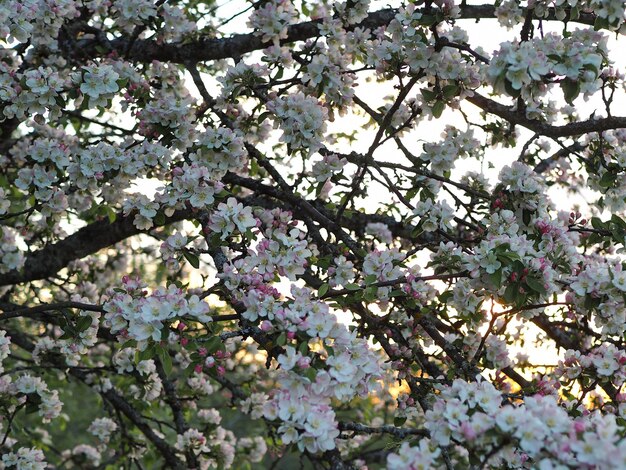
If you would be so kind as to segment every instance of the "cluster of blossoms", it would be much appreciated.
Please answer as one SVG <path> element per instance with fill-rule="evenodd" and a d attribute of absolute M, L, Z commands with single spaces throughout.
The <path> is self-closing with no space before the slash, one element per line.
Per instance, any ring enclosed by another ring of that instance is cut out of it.
<path fill-rule="evenodd" d="M 232 432 L 221 427 L 217 426 L 210 434 L 206 435 L 197 429 L 192 428 L 177 436 L 176 449 L 182 452 L 191 452 L 198 457 L 200 469 L 219 468 L 230 468 L 235 459 L 237 440 L 235 436 Z"/>
<path fill-rule="evenodd" d="M 112 433 L 113 433 L 117 430 L 118 426 L 116 422 L 109 418 L 97 418 L 89 425 L 88 432 L 97 437 L 99 441 L 106 445 L 109 441 Z"/>
<path fill-rule="evenodd" d="M 62 454 L 63 458 L 69 461 L 74 461 L 83 462 L 97 467 L 101 463 L 102 455 L 100 451 L 92 446 L 84 444 L 81 444 L 74 447 L 73 449 L 64 451 Z"/>
<path fill-rule="evenodd" d="M 564 355 L 563 359 L 559 361 L 558 365 L 553 372 L 553 376 L 565 384 L 569 384 L 573 380 L 578 378 L 582 375 L 588 375 L 591 377 L 598 377 L 604 380 L 608 380 L 619 389 L 626 380 L 626 354 L 616 348 L 613 344 L 607 343 L 603 343 L 586 354 L 573 350 L 567 350 Z M 624 412 L 620 405 L 620 415 Z"/>
<path fill-rule="evenodd" d="M 482 274 L 485 287 L 498 290 L 502 287 L 507 286 L 503 294 L 505 303 L 515 303 L 518 295 L 548 296 L 560 290 L 554 281 L 562 277 L 546 254 L 535 250 L 533 243 L 524 236 L 513 236 L 503 235 L 484 240 L 475 248 L 473 253 L 463 255 L 465 269 L 469 271 L 472 277 L 479 278 Z"/>
<path fill-rule="evenodd" d="M 288 27 L 297 17 L 297 13 L 291 0 L 280 0 L 266 2 L 254 10 L 248 21 L 248 26 L 255 29 L 255 34 L 261 36 L 263 41 L 268 42 L 272 40 L 276 46 L 281 39 L 287 38 L 287 31 Z"/>
<path fill-rule="evenodd" d="M 223 240 L 232 235 L 235 230 L 244 235 L 250 229 L 257 226 L 257 221 L 253 216 L 251 207 L 244 207 L 243 204 L 238 202 L 235 198 L 231 197 L 224 203 L 220 203 L 210 217 L 209 223 L 207 227 L 212 231 L 219 234 L 221 239 Z"/>
<path fill-rule="evenodd" d="M 101 196 L 111 206 L 121 203 L 125 193 L 115 190 L 116 186 L 129 184 L 133 180 L 159 165 L 163 165 L 171 160 L 170 153 L 160 144 L 144 142 L 125 151 L 120 147 L 103 142 L 83 149 L 76 148 L 72 140 L 63 135 L 58 138 L 38 138 L 29 143 L 18 144 L 12 149 L 15 155 L 22 155 L 37 162 L 29 168 L 19 169 L 16 184 L 20 189 L 33 195 L 39 204 L 38 211 L 44 217 L 56 217 L 64 212 L 70 207 L 78 211 L 89 210 L 93 203 L 99 203 L 94 194 L 99 181 L 110 181 L 110 186 L 102 187 Z M 61 181 L 57 177 L 58 171 L 66 171 L 72 183 Z M 131 201 L 126 201 L 128 211 L 133 208 Z M 144 203 L 149 206 L 154 203 L 143 198 Z M 146 220 L 142 219 L 140 223 L 145 226 Z M 116 212 L 111 208 L 112 213 Z"/>
<path fill-rule="evenodd" d="M 568 101 L 573 99 L 581 92 L 588 96 L 598 90 L 601 85 L 599 78 L 604 58 L 608 56 L 607 37 L 601 33 L 587 30 L 574 30 L 568 38 L 549 33 L 542 37 L 522 42 L 504 42 L 495 54 L 487 69 L 487 76 L 497 92 L 520 96 L 533 108 L 540 105 L 540 100 L 547 92 L 549 88 L 544 79 L 548 76 L 561 77 L 561 83 Z"/>
<path fill-rule="evenodd" d="M 228 101 L 235 100 L 239 94 L 244 92 L 247 89 L 253 88 L 257 85 L 265 82 L 265 77 L 269 74 L 267 66 L 256 64 L 247 64 L 242 60 L 235 65 L 228 68 L 224 76 L 218 79 L 222 86 L 221 92 L 219 97 L 220 101 Z"/>
<path fill-rule="evenodd" d="M 164 40 L 179 41 L 193 33 L 197 30 L 197 24 L 191 21 L 186 17 L 184 9 L 177 5 L 173 5 L 165 3 L 161 6 L 160 15 L 163 19 L 162 34 Z"/>
<path fill-rule="evenodd" d="M 282 308 L 275 320 L 290 332 L 286 337 L 294 339 L 302 335 L 307 339 L 296 348 L 288 344 L 285 348 L 285 352 L 278 356 L 280 366 L 279 381 L 280 387 L 263 407 L 263 414 L 266 419 L 273 420 L 280 419 L 281 425 L 278 430 L 284 443 L 296 442 L 300 449 L 317 452 L 334 449 L 336 445 L 334 440 L 339 434 L 334 410 L 331 405 L 331 400 L 348 401 L 358 395 L 364 396 L 377 390 L 382 372 L 375 353 L 368 347 L 367 343 L 338 322 L 326 303 L 311 300 L 311 290 L 292 287 L 293 302 Z M 324 349 L 314 354 L 308 347 L 318 343 Z"/>
<path fill-rule="evenodd" d="M 351 54 L 346 53 L 339 44 L 331 43 L 327 45 L 322 44 L 317 47 L 311 60 L 306 67 L 306 71 L 302 77 L 303 84 L 307 85 L 307 94 L 325 95 L 327 104 L 331 103 L 340 107 L 340 113 L 344 106 L 351 103 L 354 95 L 354 83 L 356 78 L 354 74 L 345 73 L 352 59 Z"/>
<path fill-rule="evenodd" d="M 193 208 L 205 209 L 213 205 L 217 196 L 220 195 L 224 187 L 222 183 L 214 181 L 212 174 L 207 167 L 196 164 L 189 165 L 185 163 L 182 167 L 174 167 L 172 171 L 172 182 L 158 192 L 155 196 L 154 201 L 160 204 L 164 209 L 165 215 L 170 215 L 177 209 L 183 209 L 187 201 Z"/>
<path fill-rule="evenodd" d="M 15 452 L 8 452 L 3 455 L 0 464 L 2 464 L 2 468 L 11 468 L 13 467 L 17 470 L 21 470 L 25 469 L 32 470 L 43 470 L 47 468 L 47 464 L 45 460 L 45 457 L 42 451 L 38 449 L 21 447 Z"/>
<path fill-rule="evenodd" d="M 495 9 L 496 16 L 500 25 L 504 26 L 508 29 L 512 28 L 523 21 L 524 16 L 518 0 L 505 0 Z"/>
<path fill-rule="evenodd" d="M 358 0 L 351 2 L 345 2 L 341 1 L 334 4 L 334 9 L 339 15 L 348 25 L 355 24 L 363 20 L 367 17 L 370 4 L 370 0 Z"/>
<path fill-rule="evenodd" d="M 64 357 L 65 361 L 68 366 L 76 366 L 80 363 L 80 358 L 86 354 L 97 342 L 97 334 L 99 330 L 100 320 L 101 314 L 98 312 L 80 311 L 76 317 L 75 323 L 71 325 L 68 323 L 68 331 L 59 339 L 55 339 L 48 337 L 39 338 L 36 343 L 32 353 L 33 361 L 38 365 L 45 361 L 46 354 L 51 353 L 59 353 Z M 72 299 L 78 302 L 86 300 L 76 296 Z"/>
<path fill-rule="evenodd" d="M 438 463 L 437 458 L 441 455 L 441 450 L 436 447 L 429 439 L 421 439 L 418 447 L 412 447 L 406 442 L 402 444 L 396 453 L 390 453 L 387 458 L 387 470 L 404 470 L 408 468 L 413 468 L 417 470 L 424 470 L 437 468 Z"/>
<path fill-rule="evenodd" d="M 84 66 L 82 76 L 80 76 L 80 91 L 88 97 L 90 106 L 94 107 L 99 106 L 106 106 L 109 101 L 119 89 L 118 81 L 120 76 L 110 64 L 97 64 L 90 66 Z"/>
<path fill-rule="evenodd" d="M 159 204 L 155 201 L 143 194 L 139 193 L 134 193 L 128 195 L 123 204 L 123 214 L 128 217 L 131 213 L 135 213 L 133 221 L 134 225 L 140 230 L 145 230 L 149 229 L 154 225 L 153 221 L 159 209 Z"/>
<path fill-rule="evenodd" d="M 590 188 L 603 194 L 603 200 L 608 210 L 613 213 L 621 213 L 626 207 L 626 202 L 622 195 L 626 189 L 626 175 L 623 171 L 626 166 L 626 133 L 623 128 L 601 134 L 605 143 L 600 149 L 594 140 L 600 136 L 588 136 L 585 140 L 586 145 L 583 154 L 592 161 L 597 161 L 589 170 L 586 182 Z M 609 178 L 608 183 L 605 183 L 605 178 Z"/>
<path fill-rule="evenodd" d="M 505 339 L 497 335 L 489 334 L 483 342 L 484 335 L 473 331 L 468 331 L 462 339 L 465 353 L 470 357 L 475 357 L 482 345 L 481 352 L 484 352 L 484 362 L 487 368 L 501 370 L 511 365 L 512 362 L 509 356 L 508 346 Z M 506 324 L 503 318 L 494 322 L 493 331 L 504 331 Z M 449 342 L 454 342 L 457 335 L 451 334 L 446 336 Z"/>
<path fill-rule="evenodd" d="M 503 404 L 503 395 L 489 383 L 484 381 L 469 383 L 458 379 L 450 386 L 444 386 L 434 402 L 432 409 L 427 411 L 425 417 L 425 427 L 430 433 L 430 440 L 424 439 L 419 450 L 414 453 L 416 460 L 424 455 L 432 461 L 440 457 L 435 449 L 447 448 L 451 458 L 459 465 L 467 465 L 467 450 L 481 449 L 481 455 L 489 456 L 484 465 L 494 469 L 506 463 L 507 468 L 528 468 L 529 463 L 535 468 L 606 468 L 624 465 L 626 458 L 626 441 L 621 438 L 614 416 L 593 412 L 577 418 L 571 417 L 552 395 L 543 396 L 537 395 L 524 398 L 523 402 Z M 391 463 L 397 462 L 406 457 L 390 455 Z M 419 465 L 421 461 L 417 460 L 410 464 Z"/>
<path fill-rule="evenodd" d="M 175 145 L 180 148 L 187 148 L 193 141 L 195 136 L 195 132 L 193 108 L 194 99 L 189 95 L 181 96 L 171 90 L 163 90 L 157 96 L 138 111 L 136 115 L 139 120 L 139 132 L 143 135 L 149 138 L 157 138 L 163 135 L 173 136 L 176 140 Z"/>
<path fill-rule="evenodd" d="M 11 345 L 10 337 L 6 335 L 6 331 L 0 329 L 0 373 L 4 372 L 3 361 L 9 356 L 10 352 L 10 343 Z"/>
<path fill-rule="evenodd" d="M 621 335 L 626 329 L 626 320 L 625 316 L 626 308 L 624 297 L 626 290 L 626 272 L 620 263 L 611 264 L 604 260 L 588 260 L 582 268 L 572 277 L 569 286 L 571 293 L 568 297 L 583 312 L 590 310 L 594 313 L 593 317 L 596 324 L 607 334 L 616 334 Z"/>
<path fill-rule="evenodd" d="M 0 99 L 3 115 L 8 118 L 16 117 L 23 119 L 27 116 L 42 115 L 48 111 L 53 116 L 59 116 L 61 108 L 58 103 L 61 99 L 60 93 L 65 89 L 68 82 L 60 76 L 58 72 L 49 67 L 41 67 L 21 73 L 8 67 L 3 61 L 0 65 Z"/>
<path fill-rule="evenodd" d="M 428 283 L 424 282 L 420 279 L 420 270 L 418 266 L 415 266 L 408 269 L 406 275 L 405 274 L 406 282 L 402 288 L 408 295 L 418 303 L 425 305 L 433 298 L 437 295 L 437 291 L 433 286 Z"/>
<path fill-rule="evenodd" d="M 128 32 L 132 32 L 134 26 L 142 24 L 157 15 L 157 8 L 153 1 L 147 0 L 116 0 L 112 2 L 114 14 L 117 16 L 116 21 L 117 25 Z"/>
<path fill-rule="evenodd" d="M 160 397 L 163 392 L 163 383 L 157 372 L 154 360 L 148 359 L 139 362 L 135 368 L 141 377 L 142 379 L 139 385 L 134 384 L 129 387 L 129 391 L 134 398 L 138 400 L 142 400 L 150 403 Z"/>
<path fill-rule="evenodd" d="M 326 109 L 313 97 L 298 92 L 292 94 L 284 95 L 271 99 L 266 105 L 276 118 L 275 127 L 279 127 L 283 132 L 280 140 L 289 145 L 292 150 L 300 150 L 309 155 L 319 150 L 322 146 L 328 113 Z"/>
<path fill-rule="evenodd" d="M 427 200 L 417 202 L 413 213 L 420 218 L 419 225 L 425 231 L 430 232 L 438 230 L 448 230 L 452 228 L 451 222 L 453 221 L 454 215 L 454 209 L 445 200 L 433 202 L 431 198 L 425 199 Z"/>
<path fill-rule="evenodd" d="M 0 4 L 0 39 L 9 42 L 13 40 L 22 43 L 30 42 L 33 46 L 46 46 L 56 50 L 59 30 L 67 20 L 80 16 L 79 5 L 73 0 L 10 0 Z"/>
<path fill-rule="evenodd" d="M 227 128 L 221 127 L 216 129 L 208 128 L 199 136 L 193 152 L 189 156 L 189 160 L 209 169 L 211 176 L 216 180 L 220 179 L 229 171 L 235 171 L 241 169 L 245 164 L 247 153 L 244 147 L 244 141 L 231 130 Z"/>
<path fill-rule="evenodd" d="M 317 182 L 323 182 L 342 171 L 347 162 L 346 158 L 341 158 L 335 154 L 325 155 L 320 161 L 315 162 L 312 168 L 312 172 Z"/>
<path fill-rule="evenodd" d="M 165 240 L 160 247 L 161 255 L 169 270 L 174 271 L 178 270 L 180 267 L 181 252 L 188 243 L 188 237 L 179 232 L 176 232 Z"/>
<path fill-rule="evenodd" d="M 46 423 L 60 415 L 63 404 L 59 399 L 57 390 L 49 390 L 47 384 L 39 377 L 34 377 L 25 373 L 12 382 L 11 376 L 5 375 L 0 380 L 0 396 L 10 404 L 9 408 L 14 411 L 16 405 L 35 406 L 44 423 Z M 12 397 L 16 398 L 17 402 L 11 400 Z"/>
<path fill-rule="evenodd" d="M 398 266 L 399 262 L 403 261 L 403 255 L 397 249 L 381 250 L 376 249 L 367 254 L 363 262 L 362 273 L 363 278 L 374 277 L 377 282 L 381 282 L 390 280 L 399 279 L 403 274 L 402 269 Z M 391 287 L 379 287 L 376 294 L 379 300 L 383 300 L 387 299 L 392 289 Z"/>
<path fill-rule="evenodd" d="M 387 29 L 390 37 L 372 41 L 367 46 L 367 62 L 376 68 L 379 73 L 389 72 L 395 65 L 397 59 L 401 61 L 414 73 L 424 72 L 429 78 L 431 82 L 436 79 L 440 87 L 439 92 L 432 90 L 425 90 L 419 99 L 423 100 L 423 110 L 430 112 L 433 101 L 437 96 L 455 107 L 459 104 L 458 99 L 471 95 L 473 90 L 482 83 L 480 67 L 471 58 L 465 57 L 458 49 L 436 47 L 436 41 L 427 32 L 428 19 L 423 17 L 414 4 L 410 4 L 405 7 L 401 7 Z M 446 29 L 441 25 L 439 33 L 441 40 L 456 43 L 466 43 L 468 39 L 467 35 L 462 29 L 455 27 Z M 482 53 L 479 47 L 476 52 Z"/>
<path fill-rule="evenodd" d="M 511 209 L 519 216 L 518 212 L 524 209 L 535 211 L 539 214 L 545 214 L 549 204 L 549 200 L 542 195 L 545 193 L 545 182 L 535 173 L 531 167 L 520 162 L 515 161 L 509 166 L 503 167 L 499 175 L 499 180 L 506 190 L 513 195 Z M 505 208 L 506 202 L 505 198 L 495 198 L 493 205 L 494 209 Z M 521 222 L 524 217 L 519 217 Z"/>
<path fill-rule="evenodd" d="M 623 32 L 623 25 L 626 20 L 626 15 L 623 3 L 619 0 L 585 0 L 581 1 L 575 0 L 570 0 L 566 2 L 557 0 L 532 0 L 528 2 L 529 8 L 533 8 L 535 13 L 539 16 L 547 17 L 550 13 L 550 8 L 555 8 L 555 16 L 559 19 L 565 19 L 568 15 L 575 16 L 569 12 L 576 12 L 593 11 L 596 16 L 607 24 L 598 23 L 602 26 L 615 31 Z"/>
<path fill-rule="evenodd" d="M 435 174 L 442 175 L 450 171 L 453 167 L 457 159 L 466 157 L 478 147 L 478 141 L 474 138 L 472 130 L 465 131 L 461 131 L 452 126 L 447 126 L 442 134 L 443 140 L 437 143 L 425 143 L 423 152 L 419 157 L 429 164 L 429 169 Z"/>
<path fill-rule="evenodd" d="M 12 228 L 4 226 L 0 228 L 0 259 L 3 261 L 0 264 L 0 273 L 7 272 L 16 269 L 20 269 L 25 263 L 23 252 L 17 248 L 15 234 Z"/>
<path fill-rule="evenodd" d="M 113 183 L 123 184 L 143 175 L 149 169 L 153 169 L 158 166 L 166 166 L 172 159 L 171 151 L 159 143 L 144 141 L 137 145 L 128 145 L 129 149 L 104 142 L 100 142 L 96 145 L 78 150 L 76 156 L 70 164 L 67 170 L 72 179 L 72 183 L 81 188 L 88 189 L 97 181 L 111 178 Z M 103 197 L 112 202 L 118 202 L 119 194 L 112 194 L 103 190 Z"/>
<path fill-rule="evenodd" d="M 332 260 L 334 265 L 328 268 L 329 281 L 329 285 L 333 287 L 343 286 L 353 281 L 356 277 L 356 273 L 353 262 L 348 260 L 345 256 L 341 255 Z"/>
<path fill-rule="evenodd" d="M 389 228 L 386 224 L 382 223 L 368 223 L 365 228 L 365 233 L 372 236 L 377 239 L 381 242 L 386 244 L 390 244 L 393 240 L 393 236 Z"/>
<path fill-rule="evenodd" d="M 7 191 L 4 188 L 0 187 L 0 215 L 3 215 L 7 213 L 10 209 L 11 205 L 11 201 L 8 197 Z"/>
<path fill-rule="evenodd" d="M 104 305 L 106 311 L 105 320 L 113 333 L 118 333 L 123 337 L 135 340 L 145 345 L 147 340 L 159 341 L 169 335 L 167 325 L 188 315 L 195 320 L 204 323 L 210 322 L 211 318 L 208 314 L 210 309 L 207 303 L 201 300 L 195 295 L 187 299 L 182 290 L 174 285 L 171 285 L 167 288 L 159 287 L 149 294 L 144 290 L 144 285 L 137 279 L 131 279 L 125 276 L 122 281 L 123 289 L 119 292 L 113 291 L 109 299 Z"/>
<path fill-rule="evenodd" d="M 308 258 L 315 254 L 315 247 L 308 245 L 303 238 L 303 232 L 296 228 L 291 228 L 287 233 L 277 230 L 272 233 L 272 237 L 259 242 L 255 251 L 250 249 L 249 255 L 224 266 L 224 272 L 219 275 L 234 291 L 240 286 L 248 286 L 252 289 L 246 294 L 250 305 L 255 305 L 260 299 L 275 296 L 274 289 L 263 285 L 264 282 L 275 280 L 276 273 L 294 282 L 298 275 L 304 274 Z"/>

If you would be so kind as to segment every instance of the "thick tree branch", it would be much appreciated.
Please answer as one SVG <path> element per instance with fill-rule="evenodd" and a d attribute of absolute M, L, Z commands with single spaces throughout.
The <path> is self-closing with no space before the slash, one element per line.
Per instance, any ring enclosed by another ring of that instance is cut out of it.
<path fill-rule="evenodd" d="M 113 245 L 125 239 L 146 231 L 137 229 L 133 223 L 135 215 L 131 214 L 125 217 L 119 216 L 113 224 L 106 220 L 97 221 L 82 228 L 73 234 L 54 244 L 48 245 L 38 251 L 34 252 L 27 256 L 23 269 L 10 271 L 0 275 L 0 286 L 23 283 L 46 278 L 66 267 L 69 262 L 95 253 L 102 249 Z M 166 219 L 165 225 L 180 221 L 191 216 L 191 210 L 179 210 Z"/>
<path fill-rule="evenodd" d="M 468 97 L 467 100 L 488 113 L 493 114 L 515 125 L 519 125 L 528 129 L 540 135 L 553 138 L 578 136 L 589 133 L 624 128 L 626 127 L 626 117 L 611 117 L 575 122 L 559 126 L 554 126 L 540 121 L 527 118 L 525 113 L 510 109 L 510 107 L 501 104 L 477 93 L 475 93 L 472 97 Z"/>
<path fill-rule="evenodd" d="M 81 56 L 92 57 L 99 57 L 110 53 L 109 48 L 130 61 L 148 63 L 155 60 L 174 63 L 185 64 L 239 57 L 244 54 L 269 47 L 272 42 L 265 42 L 258 36 L 252 33 L 236 34 L 226 38 L 202 37 L 196 40 L 172 43 L 160 43 L 153 39 L 133 41 L 131 37 L 120 37 L 107 42 L 107 48 L 103 48 L 99 38 L 82 39 L 76 40 L 74 49 L 64 51 L 72 57 L 79 49 Z M 289 44 L 319 36 L 319 26 L 323 20 L 314 20 L 293 25 L 288 28 L 287 38 L 281 41 L 282 44 Z M 371 13 L 361 23 L 354 25 L 351 29 L 360 28 L 373 30 L 388 25 L 397 14 L 397 10 L 386 8 Z M 496 19 L 494 5 L 461 5 L 460 19 Z M 595 16 L 591 14 L 581 13 L 575 22 L 593 26 Z M 542 19 L 556 20 L 554 9 L 550 9 L 547 17 Z"/>

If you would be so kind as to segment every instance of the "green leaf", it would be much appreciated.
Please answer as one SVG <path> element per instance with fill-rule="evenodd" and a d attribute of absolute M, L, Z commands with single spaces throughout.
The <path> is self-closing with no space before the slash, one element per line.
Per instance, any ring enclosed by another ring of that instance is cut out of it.
<path fill-rule="evenodd" d="M 165 225 L 166 220 L 165 216 L 163 212 L 159 211 L 154 218 L 153 221 L 156 226 L 160 226 Z"/>
<path fill-rule="evenodd" d="M 323 190 L 326 183 L 326 180 L 319 183 L 318 184 L 315 189 L 315 196 L 318 197 L 319 197 Z"/>
<path fill-rule="evenodd" d="M 502 269 L 498 269 L 493 273 L 489 274 L 489 278 L 492 283 L 497 287 L 495 288 L 500 288 L 502 284 Z"/>
<path fill-rule="evenodd" d="M 367 275 L 364 279 L 366 285 L 372 285 L 370 284 L 376 283 L 378 278 L 376 274 L 369 274 L 371 275 Z"/>
<path fill-rule="evenodd" d="M 206 349 L 208 354 L 212 354 L 219 350 L 222 345 L 222 340 L 218 337 L 214 337 L 210 339 L 204 344 L 205 349 Z"/>
<path fill-rule="evenodd" d="M 92 322 L 92 318 L 89 316 L 85 316 L 79 318 L 76 323 L 76 328 L 77 332 L 82 332 L 86 330 L 91 326 Z"/>
<path fill-rule="evenodd" d="M 445 108 L 445 102 L 441 101 L 436 101 L 434 105 L 432 107 L 432 113 L 433 117 L 438 118 L 441 116 Z"/>
<path fill-rule="evenodd" d="M 437 93 L 431 90 L 425 89 L 421 91 L 421 92 L 426 102 L 430 102 L 435 100 L 437 96 Z"/>
<path fill-rule="evenodd" d="M 504 300 L 507 304 L 513 304 L 515 301 L 516 296 L 519 290 L 519 288 L 517 284 L 511 283 L 513 284 L 509 284 L 506 288 L 503 296 Z"/>
<path fill-rule="evenodd" d="M 543 282 L 539 278 L 531 277 L 530 276 L 526 278 L 526 283 L 532 290 L 541 294 L 545 294 L 546 290 Z"/>
<path fill-rule="evenodd" d="M 283 346 L 287 343 L 287 337 L 285 332 L 284 332 L 280 334 L 277 339 L 276 342 L 277 345 L 282 347 Z"/>
<path fill-rule="evenodd" d="M 104 206 L 105 208 L 106 214 L 108 218 L 108 219 L 111 224 L 115 222 L 117 218 L 117 214 L 113 208 L 109 206 Z"/>
<path fill-rule="evenodd" d="M 598 230 L 602 230 L 606 229 L 606 225 L 600 218 L 596 217 L 592 217 L 591 220 L 591 224 L 594 229 Z"/>
<path fill-rule="evenodd" d="M 156 354 L 155 347 L 154 345 L 151 345 L 142 351 L 137 351 L 136 356 L 136 362 L 138 363 L 144 360 L 152 359 Z"/>
<path fill-rule="evenodd" d="M 598 16 L 597 16 L 594 22 L 594 30 L 597 31 L 601 29 L 609 29 L 610 24 L 607 18 L 602 18 Z"/>
<path fill-rule="evenodd" d="M 515 98 L 519 97 L 521 93 L 521 90 L 513 87 L 511 82 L 507 79 L 505 78 L 504 82 L 505 90 L 509 95 Z"/>
<path fill-rule="evenodd" d="M 442 91 L 443 95 L 446 99 L 450 99 L 457 95 L 459 91 L 459 87 L 456 85 L 448 85 L 443 87 Z"/>
<path fill-rule="evenodd" d="M 420 17 L 418 21 L 420 25 L 426 26 L 430 26 L 434 25 L 437 21 L 437 19 L 435 15 L 427 14 L 425 14 Z"/>
<path fill-rule="evenodd" d="M 183 255 L 188 262 L 196 269 L 200 268 L 199 267 L 199 257 L 192 253 L 187 250 L 183 250 Z"/>
<path fill-rule="evenodd" d="M 310 380 L 311 382 L 315 382 L 317 375 L 317 370 L 311 366 L 304 371 L 304 376 Z"/>
<path fill-rule="evenodd" d="M 625 221 L 615 214 L 614 213 L 611 217 L 611 222 L 613 223 L 622 229 L 626 230 L 626 221 Z"/>
<path fill-rule="evenodd" d="M 394 426 L 399 427 L 400 427 L 407 421 L 407 417 L 395 417 L 394 420 Z"/>
<path fill-rule="evenodd" d="M 563 92 L 565 101 L 571 105 L 573 101 L 580 93 L 581 88 L 580 86 L 580 82 L 576 80 L 576 81 L 568 78 L 564 78 L 560 83 L 560 86 Z"/>
<path fill-rule="evenodd" d="M 599 182 L 599 186 L 603 188 L 608 188 L 614 185 L 614 183 L 616 179 L 616 175 L 610 172 L 606 172 L 601 178 Z"/>
<path fill-rule="evenodd" d="M 268 111 L 263 113 L 257 118 L 257 123 L 260 124 L 265 121 L 268 117 L 272 116 L 272 113 Z"/>
<path fill-rule="evenodd" d="M 165 348 L 159 348 L 159 357 L 166 375 L 168 375 L 171 373 L 173 365 L 172 363 L 172 359 L 167 349 Z"/>
<path fill-rule="evenodd" d="M 321 285 L 318 291 L 318 297 L 322 297 L 327 293 L 329 289 L 329 284 L 327 283 L 325 283 Z"/>

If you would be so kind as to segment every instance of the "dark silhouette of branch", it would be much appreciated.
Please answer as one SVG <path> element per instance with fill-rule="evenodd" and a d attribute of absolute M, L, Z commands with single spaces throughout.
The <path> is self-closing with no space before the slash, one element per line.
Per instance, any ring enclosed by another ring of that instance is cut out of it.
<path fill-rule="evenodd" d="M 542 136 L 554 138 L 576 136 L 593 132 L 599 132 L 609 130 L 618 129 L 626 127 L 626 117 L 611 117 L 595 119 L 589 119 L 585 121 L 580 121 L 558 126 L 551 125 L 540 121 L 527 118 L 524 112 L 513 110 L 509 107 L 476 93 L 472 97 L 468 97 L 467 100 L 488 113 L 493 114 L 508 121 L 512 124 L 524 127 Z"/>
<path fill-rule="evenodd" d="M 155 39 L 138 40 L 128 37 L 119 37 L 106 42 L 107 47 L 103 49 L 100 38 L 80 39 L 72 43 L 73 49 L 64 51 L 64 55 L 75 56 L 79 50 L 81 56 L 96 58 L 114 51 L 130 61 L 147 63 L 157 60 L 185 64 L 239 57 L 244 54 L 269 47 L 272 42 L 264 42 L 258 35 L 250 34 L 237 34 L 224 38 L 202 37 L 197 39 L 171 43 L 160 43 Z M 323 20 L 314 20 L 293 25 L 288 28 L 287 37 L 280 43 L 288 44 L 313 38 L 319 36 L 319 26 Z M 370 13 L 362 22 L 352 26 L 351 29 L 359 28 L 372 30 L 388 25 L 398 13 L 396 9 L 387 8 Z M 461 5 L 459 19 L 496 19 L 494 5 L 483 5 Z M 575 22 L 588 25 L 594 25 L 595 16 L 591 14 L 581 13 Z M 549 9 L 549 13 L 543 20 L 557 20 L 554 9 Z"/>

